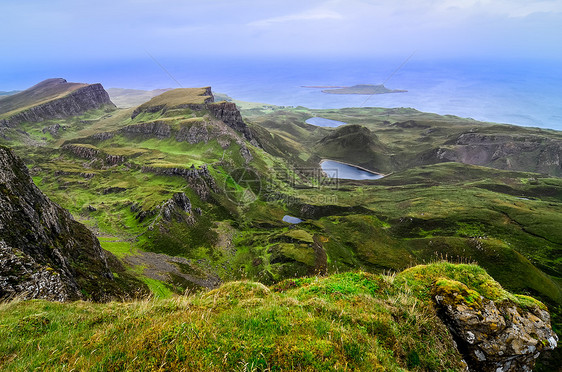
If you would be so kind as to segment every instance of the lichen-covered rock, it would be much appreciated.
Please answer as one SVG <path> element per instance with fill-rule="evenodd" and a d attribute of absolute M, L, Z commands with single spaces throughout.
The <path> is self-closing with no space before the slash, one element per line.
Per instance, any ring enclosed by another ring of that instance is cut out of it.
<path fill-rule="evenodd" d="M 30 256 L 19 250 L 8 246 L 4 241 L 0 241 L 0 298 L 11 298 L 17 296 L 25 298 L 45 299 L 59 301 L 65 301 L 69 299 L 71 293 L 75 292 L 77 288 L 73 287 L 74 283 L 63 280 L 59 272 L 48 266 L 39 264 Z"/>
<path fill-rule="evenodd" d="M 25 292 L 25 298 L 48 298 L 60 300 L 87 299 L 99 301 L 120 297 L 124 294 L 114 279 L 107 261 L 108 255 L 101 247 L 96 237 L 83 225 L 75 221 L 68 212 L 49 200 L 32 182 L 25 164 L 7 148 L 0 146 L 0 239 L 3 243 L 0 261 L 2 281 L 1 297 Z M 9 267 L 17 268 L 18 273 L 10 276 Z"/>
<path fill-rule="evenodd" d="M 531 371 L 537 359 L 541 352 L 554 349 L 557 345 L 558 337 L 551 328 L 549 312 L 538 304 L 531 302 L 523 306 L 511 300 L 493 301 L 480 296 L 476 291 L 470 289 L 465 285 L 457 281 L 440 278 L 434 283 L 432 293 L 436 303 L 440 317 L 450 330 L 471 371 L 494 372 L 508 372 Z"/>
<path fill-rule="evenodd" d="M 164 220 L 169 222 L 173 220 L 180 222 L 184 221 L 189 224 L 193 224 L 195 220 L 191 214 L 191 203 L 188 197 L 183 193 L 175 193 L 172 198 L 167 201 L 162 205 L 161 210 L 161 215 Z"/>

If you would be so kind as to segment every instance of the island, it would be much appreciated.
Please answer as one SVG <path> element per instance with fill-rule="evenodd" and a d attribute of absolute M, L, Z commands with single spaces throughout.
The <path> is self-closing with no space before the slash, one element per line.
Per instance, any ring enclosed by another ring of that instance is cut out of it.
<path fill-rule="evenodd" d="M 396 93 L 400 93 L 407 92 L 407 90 L 389 89 L 382 84 L 374 85 L 362 84 L 360 85 L 356 85 L 349 87 L 342 87 L 335 89 L 328 89 L 322 90 L 323 93 L 334 94 L 357 94 L 368 95 L 379 94 Z"/>

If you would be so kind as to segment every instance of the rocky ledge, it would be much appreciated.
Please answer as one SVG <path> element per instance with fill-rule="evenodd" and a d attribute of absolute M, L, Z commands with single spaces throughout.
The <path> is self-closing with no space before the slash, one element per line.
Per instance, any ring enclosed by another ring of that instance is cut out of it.
<path fill-rule="evenodd" d="M 459 350 L 468 364 L 470 371 L 493 372 L 510 372 L 531 371 L 541 352 L 554 349 L 557 345 L 558 338 L 550 326 L 550 315 L 543 305 L 530 299 L 524 306 L 508 299 L 496 301 L 485 299 L 462 283 L 452 280 L 443 278 L 436 280 L 433 286 L 433 297 L 437 306 L 439 316 L 451 332 Z"/>
<path fill-rule="evenodd" d="M 62 301 L 66 300 L 85 299 L 100 301 L 123 297 L 127 294 L 121 285 L 114 278 L 109 261 L 121 270 L 122 268 L 111 254 L 103 250 L 94 234 L 83 225 L 75 221 L 70 213 L 48 199 L 34 184 L 24 163 L 10 149 L 0 146 L 0 299 L 20 295 L 25 298 L 41 298 Z M 135 289 L 127 288 L 131 292 Z"/>

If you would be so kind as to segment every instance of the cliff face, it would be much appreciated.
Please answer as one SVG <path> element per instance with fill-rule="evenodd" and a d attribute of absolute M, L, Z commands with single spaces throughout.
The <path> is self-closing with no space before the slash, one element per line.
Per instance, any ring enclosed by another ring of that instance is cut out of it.
<path fill-rule="evenodd" d="M 453 140 L 421 156 L 428 163 L 447 161 L 460 162 L 468 164 L 486 166 L 505 170 L 528 171 L 543 173 L 558 176 L 562 175 L 562 141 L 542 136 L 501 135 L 474 133 L 463 133 Z"/>
<path fill-rule="evenodd" d="M 115 282 L 107 261 L 108 257 L 101 247 L 96 237 L 83 225 L 75 221 L 68 212 L 49 200 L 33 183 L 24 163 L 7 148 L 0 146 L 0 298 L 19 294 L 27 298 L 42 298 L 62 301 L 80 299 L 105 300 L 120 295 L 120 290 Z"/>
<path fill-rule="evenodd" d="M 32 91 L 25 91 L 19 94 L 27 94 L 26 98 L 16 102 L 16 106 L 26 105 L 18 112 L 18 107 L 15 109 L 5 114 L 6 118 L 0 120 L 0 126 L 11 127 L 15 127 L 24 122 L 40 122 L 50 119 L 58 119 L 82 114 L 87 111 L 104 107 L 116 108 L 101 84 L 94 84 L 81 86 L 77 88 L 71 83 L 67 83 L 65 79 L 50 79 L 58 81 L 48 83 L 50 89 L 61 89 L 60 86 L 71 85 L 69 94 L 62 93 L 55 97 L 47 98 Z M 10 112 L 16 112 L 11 116 Z"/>
<path fill-rule="evenodd" d="M 143 113 L 155 113 L 161 111 L 164 115 L 168 110 L 181 109 L 188 109 L 194 111 L 200 111 L 207 110 L 217 119 L 223 122 L 229 127 L 242 134 L 248 141 L 252 141 L 257 145 L 250 130 L 243 120 L 241 115 L 236 105 L 231 102 L 214 102 L 214 97 L 209 86 L 204 88 L 184 88 L 171 90 L 164 93 L 137 107 L 132 113 L 131 118 L 134 119 L 139 115 Z M 149 129 L 143 127 L 138 129 L 145 131 Z"/>
<path fill-rule="evenodd" d="M 180 88 L 167 91 L 153 98 L 147 102 L 137 107 L 133 112 L 131 116 L 132 120 L 142 113 L 154 113 L 162 110 L 166 111 L 170 109 L 190 109 L 195 111 L 199 111 L 205 109 L 207 104 L 214 102 L 214 98 L 210 87 L 205 87 L 201 88 Z"/>
<path fill-rule="evenodd" d="M 209 111 L 218 119 L 222 121 L 230 127 L 238 132 L 243 134 L 248 141 L 252 141 L 253 137 L 248 127 L 244 122 L 240 113 L 235 103 L 229 102 L 220 102 L 218 103 L 209 104 L 208 107 Z"/>

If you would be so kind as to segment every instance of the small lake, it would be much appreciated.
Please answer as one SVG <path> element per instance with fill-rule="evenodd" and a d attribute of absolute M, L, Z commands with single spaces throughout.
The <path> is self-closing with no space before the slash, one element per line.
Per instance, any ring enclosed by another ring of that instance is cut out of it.
<path fill-rule="evenodd" d="M 314 117 L 307 119 L 305 122 L 312 125 L 323 127 L 330 127 L 334 128 L 343 125 L 347 124 L 347 123 L 339 121 L 324 118 L 320 117 Z"/>
<path fill-rule="evenodd" d="M 282 220 L 285 222 L 293 224 L 297 224 L 302 222 L 302 220 L 296 217 L 291 216 L 287 215 L 285 215 Z"/>
<path fill-rule="evenodd" d="M 379 179 L 383 177 L 383 175 L 368 171 L 358 167 L 335 161 L 331 160 L 323 160 L 320 164 L 322 169 L 326 174 L 330 178 L 334 178 L 356 180 L 372 180 Z"/>

